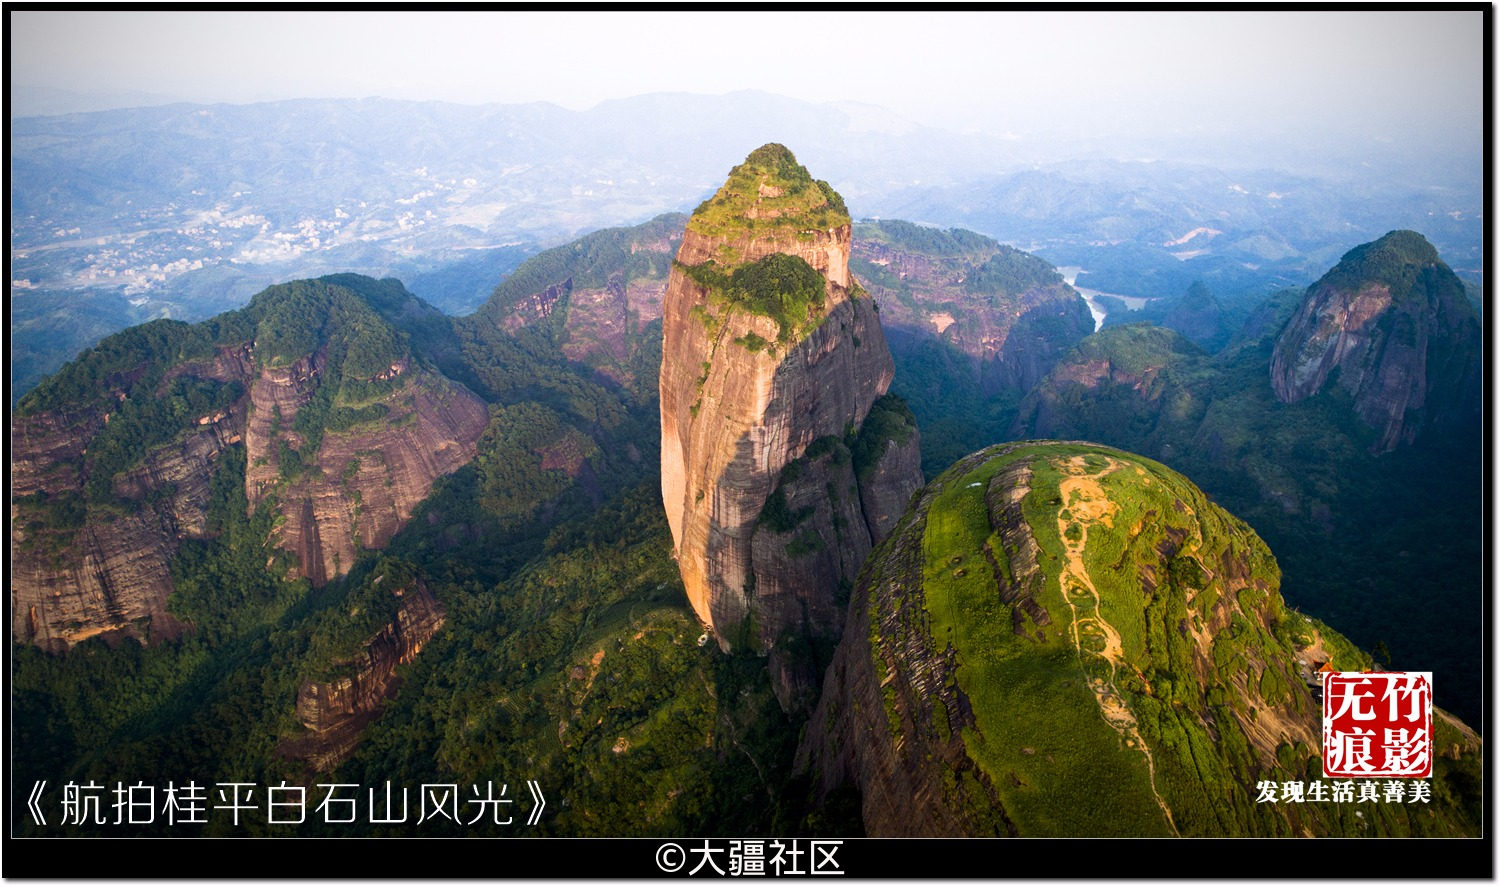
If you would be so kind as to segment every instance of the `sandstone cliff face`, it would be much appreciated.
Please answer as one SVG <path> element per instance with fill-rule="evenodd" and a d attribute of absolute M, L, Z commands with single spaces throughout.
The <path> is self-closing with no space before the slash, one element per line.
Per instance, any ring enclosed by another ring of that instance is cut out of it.
<path fill-rule="evenodd" d="M 1093 321 L 1085 302 L 1046 262 L 966 231 L 943 232 L 898 222 L 862 224 L 854 241 L 853 259 L 865 285 L 881 305 L 881 318 L 898 355 L 935 336 L 968 358 L 973 380 L 987 396 L 1006 390 L 1023 392 L 1035 385 L 1068 349 L 1093 331 Z"/>
<path fill-rule="evenodd" d="M 33 643 L 55 653 L 95 636 L 148 638 L 148 630 L 157 636 L 174 632 L 174 622 L 164 608 L 171 589 L 168 565 L 177 546 L 170 521 L 152 508 L 116 515 L 109 523 L 91 521 L 82 526 L 56 559 L 25 555 L 27 538 L 24 530 L 13 530 L 12 543 L 22 554 L 14 558 L 10 575 L 12 602 L 12 634 L 17 641 Z"/>
<path fill-rule="evenodd" d="M 75 409 L 15 417 L 11 426 L 11 493 L 13 498 L 41 493 L 54 494 L 82 489 L 81 461 L 88 442 L 104 423 L 105 413 L 96 407 L 81 406 Z"/>
<path fill-rule="evenodd" d="M 115 493 L 127 499 L 142 501 L 158 490 L 167 491 L 168 514 L 176 537 L 201 538 L 205 536 L 210 481 L 216 459 L 228 447 L 242 442 L 245 405 L 240 403 L 198 418 L 199 431 L 173 443 L 148 451 L 139 465 L 118 475 L 113 483 Z"/>
<path fill-rule="evenodd" d="M 957 665 L 957 652 L 951 645 L 941 649 L 929 634 L 922 586 L 926 513 L 941 488 L 938 480 L 925 488 L 862 574 L 852 600 L 847 627 L 824 680 L 822 696 L 812 714 L 797 757 L 797 770 L 810 771 L 823 794 L 848 781 L 860 789 L 865 830 L 869 836 L 1015 836 L 1017 829 L 1002 816 L 990 830 L 978 830 L 962 812 L 970 806 L 999 806 L 992 785 L 968 757 L 960 732 L 974 725 L 972 707 L 951 676 Z M 981 463 L 972 455 L 952 468 L 960 472 Z M 946 734 L 940 733 L 933 712 L 940 708 L 945 712 Z"/>
<path fill-rule="evenodd" d="M 216 348 L 212 358 L 187 360 L 169 370 L 164 378 L 168 381 L 180 375 L 226 382 L 234 381 L 244 383 L 256 375 L 253 343 L 247 342 L 238 345 Z"/>
<path fill-rule="evenodd" d="M 908 439 L 885 438 L 880 444 L 880 452 L 873 468 L 859 483 L 860 500 L 865 523 L 870 532 L 872 544 L 879 544 L 894 530 L 910 502 L 912 495 L 921 485 L 921 456 L 919 436 L 913 423 Z"/>
<path fill-rule="evenodd" d="M 828 207 L 800 166 L 789 175 L 771 168 L 791 156 L 778 146 L 767 146 L 738 168 L 716 200 L 735 203 L 731 219 L 718 230 L 703 222 L 709 203 L 689 223 L 664 299 L 661 393 L 663 497 L 682 575 L 694 610 L 726 650 L 741 642 L 766 652 L 786 635 L 836 635 L 841 619 L 840 584 L 847 588 L 871 545 L 871 528 L 864 515 L 864 496 L 843 441 L 860 427 L 875 400 L 887 390 L 894 371 L 873 302 L 854 287 L 848 270 L 850 225 L 841 209 L 830 226 L 813 228 L 785 205 L 800 196 L 821 211 Z M 778 255 L 797 257 L 817 272 L 822 291 L 810 308 L 806 327 L 790 335 L 782 320 L 746 309 L 687 271 L 708 266 L 726 272 Z M 882 518 L 921 483 L 910 456 L 915 441 L 894 448 L 867 485 L 871 510 Z M 784 683 L 779 688 L 784 703 L 801 690 Z M 756 166 L 757 156 L 774 148 L 766 169 Z M 778 502 L 775 515 L 765 513 L 774 491 Z M 729 194 L 736 182 L 747 190 Z"/>
<path fill-rule="evenodd" d="M 283 484 L 277 496 L 285 520 L 274 535 L 277 545 L 297 555 L 300 565 L 291 575 L 305 575 L 316 587 L 347 572 L 361 551 L 383 548 L 430 491 L 435 480 L 472 460 L 487 420 L 486 407 L 473 393 L 436 375 L 414 370 L 407 383 L 381 400 L 390 410 L 378 421 L 322 436 L 312 476 Z M 259 478 L 250 476 L 247 468 L 247 492 Z"/>
<path fill-rule="evenodd" d="M 241 404 L 197 418 L 194 431 L 146 452 L 136 466 L 114 477 L 113 490 L 121 503 L 108 508 L 83 503 L 83 457 L 90 439 L 108 419 L 88 410 L 77 413 L 43 413 L 18 419 L 13 437 L 12 560 L 11 581 L 13 638 L 59 652 L 91 637 L 161 639 L 178 635 L 182 627 L 165 609 L 171 590 L 170 563 L 181 538 L 204 535 L 210 480 L 216 459 L 227 447 L 240 442 L 245 410 Z M 82 524 L 65 530 L 36 528 L 16 498 L 37 493 L 76 500 Z"/>
<path fill-rule="evenodd" d="M 334 666 L 345 674 L 327 681 L 305 681 L 299 689 L 296 701 L 297 720 L 312 734 L 282 740 L 278 749 L 283 756 L 307 761 L 319 772 L 332 770 L 355 749 L 364 728 L 377 717 L 399 684 L 396 668 L 413 660 L 428 641 L 443 627 L 446 612 L 420 581 L 409 587 L 395 590 L 401 601 L 394 620 L 364 642 L 360 655 Z"/>
<path fill-rule="evenodd" d="M 825 795 L 846 781 L 860 790 L 865 831 L 872 836 L 1088 836 L 1460 833 L 1473 826 L 1457 803 L 1411 816 L 1390 809 L 1360 822 L 1324 809 L 1256 804 L 1250 785 L 1288 770 L 1319 779 L 1320 706 L 1311 693 L 1318 666 L 1332 659 L 1339 670 L 1366 668 L 1368 660 L 1333 631 L 1281 606 L 1275 562 L 1257 537 L 1181 477 L 1150 461 L 1089 443 L 1012 443 L 969 455 L 923 489 L 892 535 L 871 554 L 859 578 L 844 633 L 798 751 L 798 765 Z M 1477 760 L 1479 741 L 1466 726 L 1451 724 L 1437 778 Z M 1099 803 L 1100 785 L 1109 785 L 1109 803 Z"/>
<path fill-rule="evenodd" d="M 1480 339 L 1478 321 L 1464 296 L 1462 285 L 1423 238 L 1410 231 L 1398 231 L 1348 253 L 1336 268 L 1308 290 L 1307 296 L 1277 341 L 1271 364 L 1271 383 L 1281 402 L 1296 403 L 1335 385 L 1352 396 L 1356 414 L 1378 434 L 1371 451 L 1386 452 L 1415 441 L 1429 421 L 1445 419 L 1466 400 L 1477 404 L 1478 380 L 1475 371 Z"/>
<path fill-rule="evenodd" d="M 298 434 L 283 429 L 290 426 L 301 407 L 310 400 L 320 381 L 327 353 L 321 349 L 288 365 L 277 368 L 267 367 L 254 373 L 249 389 L 250 406 L 245 436 L 247 450 L 246 495 L 252 506 L 257 505 L 276 483 L 280 472 L 280 452 L 275 439 L 282 433 L 292 446 L 299 446 L 303 442 Z"/>
<path fill-rule="evenodd" d="M 240 341 L 159 370 L 160 384 L 129 396 L 155 398 L 182 377 L 238 384 L 245 394 L 204 414 L 187 416 L 167 441 L 144 451 L 110 479 L 108 496 L 88 490 L 89 448 L 142 370 L 93 403 L 17 417 L 12 424 L 12 636 L 57 651 L 94 636 L 168 638 L 183 629 L 165 610 L 172 588 L 170 566 L 182 539 L 205 537 L 211 478 L 222 453 L 231 446 L 246 446 L 245 490 L 252 508 L 262 505 L 273 490 L 282 517 L 273 541 L 299 557 L 301 573 L 319 585 L 348 571 L 360 551 L 384 546 L 428 493 L 435 479 L 471 461 L 488 416 L 484 403 L 466 389 L 402 357 L 365 382 L 388 384 L 389 392 L 362 407 L 384 409 L 377 418 L 322 432 L 315 451 L 298 453 L 309 469 L 289 478 L 281 476 L 284 445 L 301 450 L 307 442 L 291 425 L 317 394 L 328 373 L 329 342 L 285 365 L 265 365 L 256 356 L 256 341 Z"/>
<path fill-rule="evenodd" d="M 749 576 L 748 545 L 758 517 L 783 468 L 820 437 L 841 436 L 849 425 L 861 423 L 870 404 L 887 388 L 893 374 L 871 303 L 844 300 L 831 308 L 829 319 L 783 359 L 733 344 L 731 339 L 755 332 L 775 334 L 771 322 L 760 316 L 732 315 L 720 334 L 717 350 L 705 327 L 687 313 L 707 297 L 688 280 L 680 289 L 669 288 L 662 394 L 664 500 L 673 503 L 668 512 L 689 597 L 701 619 L 716 626 L 737 623 L 749 607 L 744 588 Z M 853 348 L 845 329 L 860 336 L 863 348 Z"/>
<path fill-rule="evenodd" d="M 641 365 L 647 327 L 660 317 L 671 259 L 679 247 L 683 215 L 666 215 L 634 227 L 601 231 L 533 258 L 503 282 L 481 311 L 502 328 L 513 333 L 525 327 L 550 326 L 557 330 L 562 352 L 570 359 L 593 367 L 604 379 L 632 389 L 655 387 L 655 366 L 651 365 L 650 378 L 642 377 Z"/>

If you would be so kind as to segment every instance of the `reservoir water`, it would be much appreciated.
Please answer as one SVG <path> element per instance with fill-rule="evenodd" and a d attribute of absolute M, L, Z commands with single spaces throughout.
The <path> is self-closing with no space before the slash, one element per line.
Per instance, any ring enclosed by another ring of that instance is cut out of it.
<path fill-rule="evenodd" d="M 1140 310 L 1150 299 L 1104 292 L 1097 290 L 1079 287 L 1074 284 L 1078 274 L 1085 269 L 1077 266 L 1056 267 L 1066 283 L 1074 288 L 1084 299 L 1094 320 L 1094 330 L 1097 331 L 1101 328 L 1107 313 L 1097 302 L 1098 297 L 1105 296 L 1120 300 L 1132 311 Z"/>

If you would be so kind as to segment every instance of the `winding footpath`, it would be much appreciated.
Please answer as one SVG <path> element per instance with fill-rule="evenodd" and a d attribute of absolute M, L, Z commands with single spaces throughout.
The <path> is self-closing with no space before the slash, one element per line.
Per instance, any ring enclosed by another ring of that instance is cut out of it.
<path fill-rule="evenodd" d="M 1057 465 L 1067 476 L 1059 484 L 1061 504 L 1058 519 L 1058 532 L 1067 556 L 1060 584 L 1071 615 L 1071 634 L 1081 664 L 1085 664 L 1085 655 L 1102 659 L 1108 666 L 1108 677 L 1092 677 L 1089 682 L 1105 722 L 1123 737 L 1127 747 L 1139 749 L 1145 758 L 1151 790 L 1174 834 L 1178 833 L 1170 809 L 1155 786 L 1154 756 L 1140 734 L 1136 720 L 1115 683 L 1119 669 L 1125 664 L 1119 631 L 1102 617 L 1098 592 L 1088 573 L 1083 556 L 1091 526 L 1098 523 L 1111 529 L 1117 508 L 1105 493 L 1099 480 L 1124 465 L 1112 459 L 1104 469 L 1091 473 L 1084 456 L 1075 456 Z M 1068 539 L 1070 523 L 1080 530 L 1075 539 Z"/>

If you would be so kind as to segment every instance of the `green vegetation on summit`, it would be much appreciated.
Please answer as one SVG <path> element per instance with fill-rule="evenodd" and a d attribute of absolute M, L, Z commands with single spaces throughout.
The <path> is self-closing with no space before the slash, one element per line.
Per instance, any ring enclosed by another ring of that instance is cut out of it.
<path fill-rule="evenodd" d="M 185 358 L 208 354 L 217 336 L 213 330 L 173 320 L 155 320 L 108 336 L 48 377 L 20 399 L 16 409 L 18 415 L 26 416 L 53 410 L 72 409 L 105 402 L 112 390 L 129 394 L 138 388 L 144 390 L 159 382 L 165 369 L 164 357 Z M 246 336 L 249 332 L 238 315 L 232 315 L 228 325 Z"/>
<path fill-rule="evenodd" d="M 824 181 L 814 179 L 787 148 L 778 144 L 768 144 L 753 151 L 744 162 L 732 169 L 726 182 L 713 197 L 698 206 L 688 223 L 688 230 L 711 237 L 736 237 L 745 233 L 758 234 L 789 230 L 798 233 L 826 230 L 849 224 L 851 220 L 842 198 Z"/>
<path fill-rule="evenodd" d="M 753 262 L 740 265 L 727 274 L 720 272 L 713 260 L 695 266 L 675 265 L 693 280 L 707 289 L 713 302 L 774 319 L 778 328 L 777 343 L 784 346 L 805 336 L 821 320 L 826 284 L 822 275 L 799 256 L 782 253 L 773 253 Z M 760 349 L 747 337 L 746 346 L 753 350 Z"/>
<path fill-rule="evenodd" d="M 1257 782 L 1319 779 L 1319 704 L 1309 691 L 1321 663 L 1356 671 L 1371 661 L 1326 626 L 1285 607 L 1278 592 L 1280 573 L 1268 549 L 1247 525 L 1215 505 L 1181 475 L 1140 456 L 1085 443 L 1016 443 L 967 456 L 927 487 L 890 540 L 875 551 L 861 575 L 851 615 L 863 629 L 846 631 L 826 694 L 810 735 L 812 758 L 858 779 L 893 767 L 912 773 L 909 793 L 898 797 L 874 779 L 863 782 L 865 825 L 874 834 L 1165 836 L 1474 834 L 1479 820 L 1479 740 L 1473 733 L 1440 718 L 1432 804 L 1368 807 L 1258 804 Z M 872 695 L 881 701 L 876 712 L 862 707 Z"/>
<path fill-rule="evenodd" d="M 1480 463 L 1479 326 L 1458 282 L 1417 234 L 1397 232 L 1349 252 L 1335 270 L 1306 291 L 1286 290 L 1267 297 L 1224 348 L 1209 355 L 1169 328 L 1143 325 L 1108 326 L 1077 345 L 1025 398 L 1010 436 L 1092 440 L 1152 456 L 1190 477 L 1219 502 L 1253 525 L 1275 552 L 1285 572 L 1283 595 L 1370 649 L 1384 643 L 1397 669 L 1432 670 L 1438 702 L 1471 721 L 1479 717 L 1480 674 L 1472 651 L 1480 641 L 1476 624 L 1454 621 L 1450 614 L 1477 605 L 1482 545 Z M 1270 383 L 1278 354 L 1284 354 L 1285 376 L 1307 392 L 1318 375 L 1297 366 L 1316 366 L 1320 339 L 1349 363 L 1329 371 L 1317 391 L 1287 403 Z M 1400 413 L 1416 441 L 1382 453 L 1384 416 Z M 1374 387 L 1379 379 L 1426 380 L 1426 397 Z M 1358 392 L 1389 408 L 1362 414 Z M 1342 297 L 1365 299 L 1346 317 Z"/>
<path fill-rule="evenodd" d="M 1375 281 L 1409 291 L 1425 268 L 1431 268 L 1442 263 L 1437 250 L 1419 233 L 1408 230 L 1392 231 L 1375 241 L 1358 246 L 1346 253 L 1339 262 L 1321 281 L 1330 285 L 1357 288 Z"/>
<path fill-rule="evenodd" d="M 340 376 L 348 374 L 353 379 L 371 379 L 404 355 L 396 333 L 358 296 L 343 287 L 304 281 L 269 288 L 252 300 L 248 310 L 256 319 L 255 340 L 259 358 L 267 367 L 278 368 L 310 355 L 322 345 L 331 344 L 338 348 Z"/>
<path fill-rule="evenodd" d="M 775 344 L 784 347 L 802 339 L 825 318 L 827 284 L 822 273 L 794 251 L 804 244 L 811 247 L 844 229 L 845 247 L 851 220 L 841 197 L 824 181 L 814 180 L 785 147 L 770 143 L 750 153 L 745 162 L 735 167 L 716 195 L 700 205 L 688 221 L 686 231 L 709 239 L 711 253 L 690 263 L 679 260 L 672 264 L 708 292 L 708 303 L 699 311 L 705 323 L 723 324 L 723 308 L 773 318 L 778 330 Z M 757 334 L 736 340 L 752 351 L 777 350 Z M 779 243 L 777 250 L 751 252 L 760 258 L 746 257 L 753 244 Z M 856 283 L 850 287 L 852 296 L 862 292 Z"/>

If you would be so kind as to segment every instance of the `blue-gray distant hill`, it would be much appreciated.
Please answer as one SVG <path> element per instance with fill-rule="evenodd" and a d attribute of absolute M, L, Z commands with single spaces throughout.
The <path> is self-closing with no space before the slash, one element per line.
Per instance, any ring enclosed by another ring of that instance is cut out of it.
<path fill-rule="evenodd" d="M 1194 149 L 1154 162 L 1103 158 L 1097 149 L 929 129 L 870 105 L 813 104 L 755 91 L 722 95 L 656 94 L 606 102 L 584 112 L 543 104 L 477 106 L 386 100 L 299 100 L 244 105 L 184 103 L 11 120 L 13 383 L 19 393 L 106 333 L 160 316 L 193 321 L 243 305 L 265 285 L 345 271 L 402 279 L 418 295 L 448 313 L 467 314 L 481 302 L 494 280 L 532 254 L 601 228 L 642 222 L 664 212 L 692 210 L 748 149 L 772 139 L 792 146 L 842 194 L 855 218 L 882 217 L 974 230 L 1077 271 L 1077 286 L 1139 297 L 1176 296 L 1200 279 L 1222 300 L 1307 284 L 1347 250 L 1397 226 L 1422 230 L 1464 279 L 1476 282 L 1483 252 L 1479 185 L 1435 162 L 1415 168 L 1361 147 L 1340 172 Z"/>

